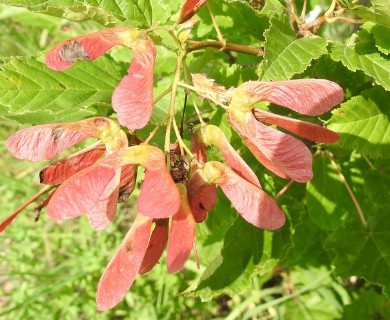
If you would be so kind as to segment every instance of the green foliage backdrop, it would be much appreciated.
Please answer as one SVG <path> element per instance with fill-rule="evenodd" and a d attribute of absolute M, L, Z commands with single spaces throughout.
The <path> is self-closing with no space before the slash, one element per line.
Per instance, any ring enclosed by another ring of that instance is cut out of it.
<path fill-rule="evenodd" d="M 277 200 L 289 218 L 283 229 L 273 232 L 257 229 L 243 220 L 220 192 L 217 205 L 204 223 L 197 226 L 197 244 L 201 266 L 198 270 L 193 259 L 187 263 L 185 271 L 168 276 L 163 262 L 149 274 L 138 278 L 122 303 L 115 309 L 105 313 L 97 313 L 94 298 L 98 278 L 128 229 L 135 214 L 134 194 L 126 204 L 121 206 L 114 223 L 104 232 L 93 231 L 84 218 L 57 224 L 43 213 L 38 222 L 33 222 L 35 213 L 28 209 L 0 237 L 0 318 L 5 319 L 188 319 L 244 319 L 265 317 L 279 319 L 383 319 L 390 318 L 390 122 L 390 1 L 374 0 L 366 5 L 347 0 L 336 2 L 349 19 L 362 19 L 358 25 L 346 20 L 329 20 L 320 27 L 316 35 L 302 37 L 291 22 L 283 3 L 276 0 L 210 1 L 211 5 L 221 32 L 227 41 L 264 49 L 263 57 L 206 48 L 188 55 L 189 71 L 205 73 L 227 87 L 234 86 L 251 79 L 268 81 L 304 78 L 324 78 L 337 82 L 345 91 L 345 100 L 340 106 L 315 121 L 339 133 L 342 139 L 333 145 L 312 145 L 314 156 L 314 179 L 305 185 L 294 183 Z M 113 26 L 147 28 L 157 25 L 171 25 L 177 18 L 183 1 L 158 0 L 154 1 L 0 0 L 0 61 L 0 217 L 5 217 L 39 190 L 38 173 L 43 165 L 13 159 L 5 147 L 6 137 L 24 126 L 55 122 L 72 121 L 99 115 L 115 117 L 111 107 L 112 92 L 127 70 L 130 53 L 127 49 L 115 49 L 93 62 L 80 62 L 64 72 L 51 71 L 43 62 L 45 52 L 63 39 Z M 271 174 L 260 165 L 231 130 L 224 115 L 204 101 L 200 106 L 212 121 L 219 126 L 259 177 L 265 190 L 275 196 L 288 182 Z M 154 35 L 158 51 L 155 72 L 155 96 L 171 84 L 176 56 L 171 39 L 157 30 Z M 198 12 L 201 21 L 192 32 L 191 39 L 200 41 L 217 38 L 207 8 Z M 168 113 L 169 101 L 165 97 L 155 107 L 151 125 L 139 132 L 146 139 L 149 130 Z M 307 13 L 318 7 L 324 12 L 332 1 L 311 1 L 307 3 Z M 269 109 L 291 114 L 270 104 Z M 187 126 L 192 122 L 190 114 L 185 120 Z M 304 1 L 295 1 L 299 9 Z M 183 100 L 182 91 L 177 99 Z"/>

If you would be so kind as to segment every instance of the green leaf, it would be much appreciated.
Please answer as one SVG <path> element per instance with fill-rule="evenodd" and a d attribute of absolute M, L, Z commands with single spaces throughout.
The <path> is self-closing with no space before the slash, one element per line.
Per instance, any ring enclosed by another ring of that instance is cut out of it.
<path fill-rule="evenodd" d="M 318 36 L 310 37 L 296 38 L 295 32 L 290 25 L 286 15 L 274 15 L 271 19 L 271 26 L 265 33 L 265 37 L 266 41 L 264 49 L 265 49 L 264 59 L 260 65 L 258 70 L 259 78 L 264 81 L 290 79 L 293 75 L 301 73 L 308 67 L 313 59 L 316 59 L 327 52 L 326 47 L 326 40 Z"/>
<path fill-rule="evenodd" d="M 340 108 L 333 111 L 333 115 L 330 120 L 329 129 L 336 131 L 341 135 L 341 145 L 348 150 L 355 150 L 371 157 L 390 157 L 390 120 L 389 122 L 390 112 L 388 108 L 390 104 L 390 93 L 378 86 L 362 92 L 361 96 L 357 96 L 342 104 Z"/>
<path fill-rule="evenodd" d="M 371 29 L 370 31 L 373 35 L 375 39 L 375 44 L 379 51 L 387 55 L 390 54 L 390 28 L 385 27 L 380 25 L 374 25 Z"/>
<path fill-rule="evenodd" d="M 372 7 L 368 8 L 364 6 L 357 6 L 350 11 L 357 15 L 365 19 L 390 28 L 390 0 L 372 0 Z"/>
<path fill-rule="evenodd" d="M 312 266 L 328 265 L 331 263 L 327 253 L 323 247 L 323 243 L 329 234 L 327 232 L 320 228 L 311 221 L 307 215 L 302 215 L 302 223 L 296 226 L 292 240 L 294 245 L 293 249 L 289 251 L 285 260 L 287 265 L 292 266 L 296 265 L 303 266 L 311 265 Z"/>
<path fill-rule="evenodd" d="M 293 237 L 295 233 L 297 225 L 301 223 L 301 216 L 300 211 L 303 212 L 303 205 L 295 203 L 290 206 L 283 206 L 283 212 L 287 215 L 286 223 L 282 228 L 273 232 L 272 243 L 272 258 L 278 259 L 282 261 L 287 257 L 289 253 L 294 247 Z"/>
<path fill-rule="evenodd" d="M 253 10 L 257 12 L 261 12 L 263 14 L 267 14 L 271 12 L 273 13 L 277 12 L 281 12 L 283 11 L 283 7 L 279 1 L 275 0 L 269 0 L 265 1 L 261 0 L 224 0 L 224 1 L 229 3 L 236 2 L 240 2 L 244 3 Z"/>
<path fill-rule="evenodd" d="M 201 263 L 206 266 L 213 261 L 216 256 L 220 254 L 223 243 L 224 236 L 228 230 L 237 218 L 237 212 L 233 209 L 229 200 L 225 197 L 220 189 L 218 191 L 218 200 L 216 205 L 211 212 L 210 211 L 205 222 L 197 225 L 197 232 L 196 236 L 198 241 L 202 242 L 202 247 L 198 248 L 199 258 Z M 223 214 L 219 213 L 223 212 Z"/>
<path fill-rule="evenodd" d="M 0 72 L 0 116 L 31 116 L 32 122 L 37 123 L 45 122 L 49 115 L 55 120 L 56 115 L 76 113 L 95 105 L 110 105 L 112 92 L 119 82 L 120 78 L 125 74 L 126 66 L 113 61 L 110 57 L 104 56 L 91 63 L 86 61 L 76 63 L 76 65 L 62 72 L 57 72 L 50 69 L 43 63 L 34 58 L 29 59 L 17 58 L 12 59 L 3 66 Z M 44 119 L 36 118 L 37 114 L 45 115 Z"/>
<path fill-rule="evenodd" d="M 15 6 L 22 6 L 27 8 L 32 11 L 63 18 L 73 21 L 79 21 L 77 22 L 92 20 L 106 26 L 115 26 L 124 23 L 130 26 L 142 28 L 147 28 L 154 24 L 160 24 L 166 22 L 170 17 L 172 13 L 178 11 L 180 1 L 176 0 L 167 2 L 160 0 L 155 1 L 139 0 L 124 1 L 114 0 L 91 0 L 87 1 L 71 0 L 60 1 L 54 0 L 31 0 L 27 1 L 23 0 L 1 0 L 0 3 Z"/>
<path fill-rule="evenodd" d="M 30 12 L 22 8 L 0 6 L 0 27 L 3 31 L 0 35 L 0 59 L 3 60 L 7 57 L 14 56 L 30 56 L 39 54 L 44 49 L 47 44 L 49 39 L 52 39 L 66 21 L 56 18 L 42 15 Z"/>
<path fill-rule="evenodd" d="M 368 196 L 368 200 L 373 207 L 377 210 L 381 210 L 385 211 L 390 212 L 390 201 L 384 201 L 384 199 L 388 199 L 390 196 L 390 160 L 385 160 L 387 161 L 380 160 L 376 167 L 378 167 L 378 170 L 369 170 L 365 176 L 364 193 Z"/>
<path fill-rule="evenodd" d="M 306 202 L 307 200 L 307 209 L 311 219 L 316 225 L 325 230 L 332 230 L 339 227 L 343 224 L 348 213 L 356 210 L 350 197 L 338 173 L 331 164 L 329 159 L 324 155 L 322 154 L 314 159 L 313 168 L 314 177 L 307 185 Z"/>
<path fill-rule="evenodd" d="M 304 269 L 296 268 L 289 276 L 289 281 L 294 284 L 294 291 L 299 293 L 299 299 L 291 299 L 286 302 L 285 307 L 286 308 L 285 313 L 288 317 L 289 320 L 295 320 L 310 319 L 321 320 L 338 319 L 340 316 L 341 306 L 342 302 L 339 296 L 334 292 L 336 287 L 344 293 L 344 289 L 334 281 L 328 269 L 323 266 L 316 268 L 310 266 Z M 308 288 L 312 290 L 304 290 Z"/>
<path fill-rule="evenodd" d="M 378 50 L 382 53 L 386 55 L 390 54 L 390 42 L 389 44 L 390 38 L 390 28 L 370 22 L 366 22 L 360 27 L 365 30 L 369 33 L 373 35 L 373 37 L 375 40 L 375 45 Z"/>
<path fill-rule="evenodd" d="M 390 239 L 390 222 L 387 212 L 380 211 L 371 215 L 368 219 L 368 225 L 364 228 L 360 220 L 356 219 L 336 230 L 330 237 L 327 243 L 327 248 L 331 250 L 336 254 L 333 263 L 336 275 L 346 278 L 352 276 L 364 277 L 369 282 L 383 286 L 385 294 L 389 295 L 390 277 L 390 249 L 389 245 Z"/>
<path fill-rule="evenodd" d="M 232 3 L 225 3 L 225 1 L 209 1 L 212 7 L 216 20 L 221 32 L 226 40 L 229 42 L 238 43 L 245 45 L 259 47 L 264 30 L 269 27 L 269 18 L 265 15 L 257 15 L 254 11 L 241 1 L 235 1 Z M 208 10 L 204 7 L 199 11 L 198 15 L 201 19 L 201 21 L 195 29 L 197 37 L 203 37 L 203 39 L 217 38 L 217 36 Z M 249 56 L 258 63 L 259 57 Z M 240 58 L 241 55 L 237 55 L 237 59 Z"/>
<path fill-rule="evenodd" d="M 333 81 L 337 83 L 343 88 L 345 96 L 345 100 L 351 98 L 351 96 L 358 95 L 364 90 L 372 87 L 371 79 L 366 76 L 362 71 L 353 72 L 344 66 L 341 62 L 337 62 L 333 60 L 328 55 L 324 55 L 314 64 L 308 68 L 304 75 L 305 77 L 321 79 L 325 79 Z"/>
<path fill-rule="evenodd" d="M 352 8 L 353 6 L 353 0 L 339 0 L 340 3 L 344 6 L 348 8 Z"/>
<path fill-rule="evenodd" d="M 224 244 L 221 253 L 212 261 L 204 272 L 199 281 L 186 290 L 185 294 L 189 296 L 199 296 L 204 302 L 223 293 L 231 295 L 241 293 L 249 287 L 251 276 L 256 273 L 264 274 L 270 271 L 275 266 L 276 260 L 270 258 L 272 233 L 254 227 L 239 216 L 227 232 L 224 239 Z"/>
<path fill-rule="evenodd" d="M 283 12 L 284 10 L 283 5 L 277 0 L 267 0 L 269 1 L 265 1 L 263 9 L 261 11 L 262 14 L 273 14 L 277 12 Z M 256 0 L 258 1 L 260 0 Z"/>
<path fill-rule="evenodd" d="M 362 294 L 360 297 L 351 304 L 344 307 L 344 313 L 341 319 L 344 320 L 369 319 L 390 319 L 390 309 L 388 305 L 388 299 L 386 296 L 379 294 L 372 289 L 370 289 Z"/>
<path fill-rule="evenodd" d="M 383 86 L 386 90 L 390 90 L 390 61 L 388 57 L 382 55 L 375 46 L 374 38 L 365 30 L 361 30 L 357 37 L 353 37 L 353 42 L 345 45 L 340 43 L 335 42 L 331 43 L 330 56 L 333 60 L 342 62 L 346 67 L 352 71 L 361 70 L 367 75 L 374 78 L 375 82 Z"/>

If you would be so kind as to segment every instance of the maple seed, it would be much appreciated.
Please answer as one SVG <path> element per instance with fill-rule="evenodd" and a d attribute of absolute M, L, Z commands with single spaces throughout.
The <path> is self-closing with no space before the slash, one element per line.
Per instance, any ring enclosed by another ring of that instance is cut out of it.
<path fill-rule="evenodd" d="M 64 44 L 60 51 L 60 55 L 69 63 L 73 63 L 78 60 L 90 60 L 90 58 L 84 48 L 79 41 L 72 41 L 72 42 Z"/>
<path fill-rule="evenodd" d="M 178 22 L 180 24 L 185 22 L 188 20 L 199 11 L 202 6 L 208 1 L 206 0 L 187 0 L 182 7 L 180 15 Z"/>

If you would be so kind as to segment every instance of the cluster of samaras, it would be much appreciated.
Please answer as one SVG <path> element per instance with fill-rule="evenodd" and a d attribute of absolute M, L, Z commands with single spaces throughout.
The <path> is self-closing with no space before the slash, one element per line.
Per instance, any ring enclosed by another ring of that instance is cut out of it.
<path fill-rule="evenodd" d="M 167 243 L 167 265 L 169 273 L 181 270 L 194 245 L 196 222 L 203 222 L 217 200 L 216 186 L 220 187 L 240 215 L 247 221 L 257 227 L 272 230 L 282 227 L 285 221 L 285 216 L 273 198 L 263 191 L 257 176 L 230 144 L 221 129 L 213 125 L 202 123 L 200 129 L 193 134 L 190 149 L 193 157 L 187 156 L 178 143 L 171 144 L 170 155 L 157 147 L 140 141 L 129 147 L 128 136 L 113 120 L 101 116 L 75 122 L 40 125 L 18 131 L 8 139 L 7 146 L 15 157 L 35 161 L 51 159 L 66 149 L 88 138 L 97 138 L 98 142 L 43 169 L 40 174 L 41 183 L 58 186 L 49 196 L 47 210 L 49 217 L 60 220 L 73 218 L 85 214 L 93 228 L 102 229 L 114 218 L 118 202 L 125 201 L 136 185 L 137 166 L 145 167 L 145 174 L 137 201 L 137 216 L 131 228 L 105 270 L 98 285 L 97 302 L 99 310 L 109 309 L 118 304 L 132 284 L 136 275 L 148 272 L 159 260 Z M 300 182 L 309 181 L 312 177 L 312 154 L 302 141 L 264 124 L 275 125 L 310 140 L 329 143 L 339 140 L 337 134 L 320 126 L 255 109 L 254 105 L 260 101 L 266 101 L 286 107 L 301 114 L 314 116 L 326 112 L 343 100 L 343 91 L 338 85 L 329 81 L 313 79 L 270 82 L 251 81 L 227 90 L 202 74 L 192 74 L 192 81 L 198 96 L 225 108 L 229 123 L 257 159 L 267 168 L 280 177 Z M 147 125 L 152 114 L 153 102 L 153 71 L 156 54 L 155 45 L 145 31 L 128 28 L 114 28 L 81 36 L 61 42 L 48 52 L 45 62 L 48 67 L 58 71 L 71 67 L 78 59 L 94 60 L 116 45 L 131 47 L 134 55 L 127 74 L 113 92 L 112 105 L 117 115 L 119 123 L 131 133 Z M 187 1 L 183 7 L 180 22 L 188 20 L 206 1 Z M 219 149 L 225 161 L 207 161 L 206 150 L 210 145 Z"/>

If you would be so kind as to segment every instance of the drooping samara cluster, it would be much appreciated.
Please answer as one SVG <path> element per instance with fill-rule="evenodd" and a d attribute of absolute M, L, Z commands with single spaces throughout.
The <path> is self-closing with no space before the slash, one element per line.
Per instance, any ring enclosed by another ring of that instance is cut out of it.
<path fill-rule="evenodd" d="M 65 150 L 89 138 L 97 138 L 97 142 L 44 168 L 40 174 L 41 183 L 56 186 L 48 201 L 47 212 L 50 217 L 59 220 L 74 218 L 85 214 L 94 229 L 103 229 L 114 219 L 118 202 L 126 201 L 136 185 L 137 170 L 140 165 L 146 170 L 137 201 L 137 217 L 102 275 L 97 289 L 97 305 L 99 310 L 107 310 L 120 302 L 137 275 L 150 271 L 159 260 L 167 243 L 167 272 L 176 272 L 182 269 L 194 245 L 196 224 L 204 221 L 217 201 L 217 185 L 221 189 L 241 216 L 256 227 L 271 230 L 281 228 L 285 222 L 285 216 L 275 200 L 262 189 L 259 179 L 230 143 L 220 128 L 211 124 L 202 123 L 199 129 L 193 133 L 190 147 L 192 158 L 183 154 L 178 143 L 172 143 L 168 153 L 151 144 L 138 141 L 130 146 L 125 130 L 131 134 L 149 123 L 153 109 L 154 66 L 156 55 L 155 45 L 146 31 L 129 28 L 113 28 L 69 39 L 58 44 L 48 52 L 45 62 L 49 68 L 59 71 L 69 68 L 78 60 L 94 60 L 116 45 L 130 47 L 134 54 L 127 73 L 112 94 L 112 106 L 122 127 L 109 118 L 95 117 L 74 122 L 48 124 L 22 129 L 11 136 L 7 142 L 8 149 L 16 158 L 37 161 L 52 159 Z M 192 82 L 198 96 L 226 109 L 228 122 L 260 163 L 280 177 L 306 183 L 312 178 L 312 154 L 302 141 L 265 124 L 270 124 L 287 130 L 298 136 L 317 142 L 333 143 L 340 138 L 337 134 L 323 127 L 254 108 L 255 103 L 266 101 L 288 108 L 303 115 L 314 116 L 323 114 L 342 101 L 344 91 L 336 84 L 327 80 L 310 79 L 268 82 L 250 81 L 228 90 L 202 74 L 192 74 Z M 178 23 L 186 23 L 207 1 L 199 1 L 185 1 Z M 207 161 L 207 149 L 210 145 L 220 150 L 225 161 Z M 1 231 L 13 218 L 1 223 Z"/>

